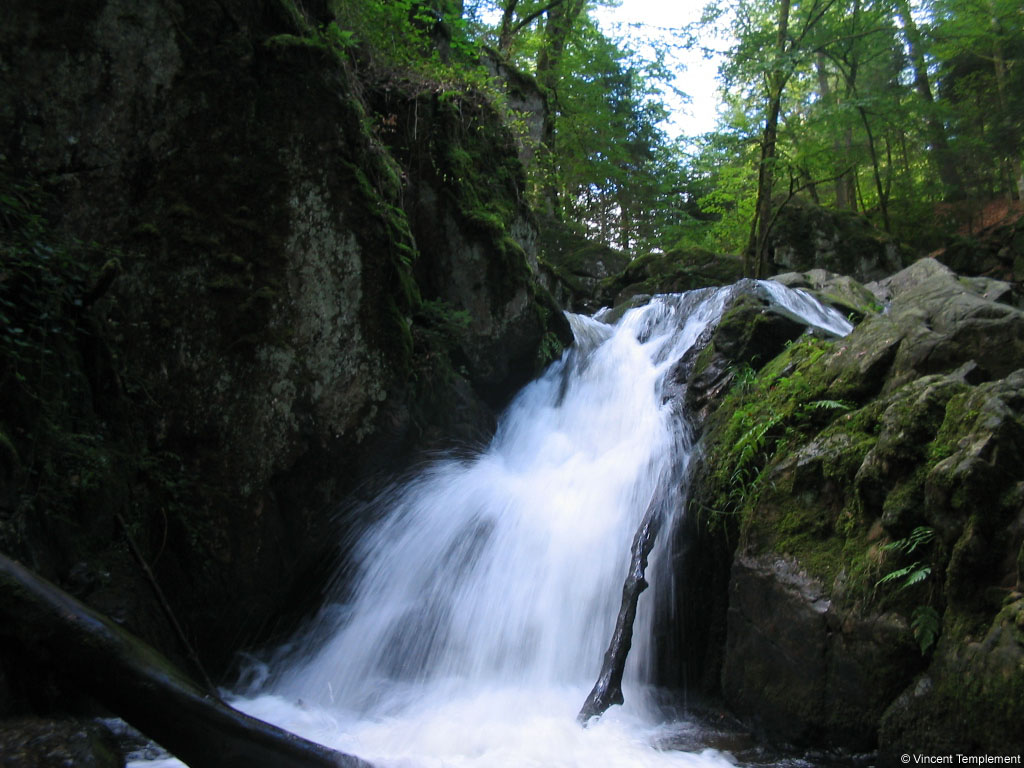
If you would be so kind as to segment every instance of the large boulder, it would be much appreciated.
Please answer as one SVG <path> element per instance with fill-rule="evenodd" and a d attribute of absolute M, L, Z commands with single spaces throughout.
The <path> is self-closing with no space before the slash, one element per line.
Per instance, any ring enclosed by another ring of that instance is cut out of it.
<path fill-rule="evenodd" d="M 599 297 L 604 305 L 617 305 L 633 297 L 658 293 L 682 292 L 707 287 L 728 286 L 743 277 L 741 260 L 738 256 L 714 253 L 701 248 L 671 248 L 666 251 L 643 254 L 630 261 L 625 267 L 602 282 Z"/>
<path fill-rule="evenodd" d="M 905 257 L 899 244 L 883 232 L 874 228 L 866 218 L 854 212 L 833 210 L 803 202 L 788 201 L 780 210 L 769 235 L 768 246 L 775 270 L 781 272 L 794 271 L 801 272 L 817 268 L 849 276 L 862 282 L 882 278 L 900 269 L 905 264 Z"/>
<path fill-rule="evenodd" d="M 720 590 L 699 619 L 714 627 L 702 635 L 723 650 L 698 649 L 713 668 L 696 677 L 739 712 L 779 740 L 862 750 L 878 747 L 887 759 L 905 753 L 1017 751 L 1020 747 L 1019 723 L 1024 685 L 1024 639 L 1020 625 L 1024 482 L 1024 312 L 978 295 L 980 287 L 926 258 L 875 287 L 890 303 L 885 313 L 868 316 L 848 337 L 829 342 L 805 336 L 753 374 L 740 379 L 707 410 L 703 461 L 689 507 L 707 537 L 733 542 L 731 555 L 709 564 L 710 574 L 689 573 L 691 595 L 716 584 Z"/>
<path fill-rule="evenodd" d="M 961 275 L 984 276 L 1016 284 L 1018 288 L 1015 298 L 1018 303 L 1024 301 L 1018 287 L 1024 278 L 1024 207 L 1020 201 L 997 199 L 986 201 L 971 200 L 939 205 L 937 212 L 944 220 L 942 224 L 947 230 L 956 227 L 956 232 L 945 236 L 943 244 L 930 254 Z"/>

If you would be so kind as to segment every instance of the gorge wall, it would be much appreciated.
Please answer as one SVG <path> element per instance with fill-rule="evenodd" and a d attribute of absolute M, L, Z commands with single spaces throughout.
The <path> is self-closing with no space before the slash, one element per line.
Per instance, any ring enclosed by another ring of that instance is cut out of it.
<path fill-rule="evenodd" d="M 393 71 L 360 69 L 357 52 L 330 47 L 320 34 L 327 6 L 274 0 L 217 2 L 100 0 L 72 3 L 8 2 L 0 40 L 0 169 L 3 186 L 4 413 L 0 425 L 0 547 L 174 656 L 187 656 L 138 560 L 146 560 L 190 643 L 215 674 L 236 649 L 272 634 L 274 617 L 304 609 L 301 600 L 339 556 L 336 542 L 355 521 L 337 511 L 338 500 L 446 439 L 480 440 L 493 428 L 493 411 L 572 339 L 561 311 L 536 282 L 536 228 L 523 199 L 523 174 L 510 136 L 486 97 L 465 89 L 452 92 Z M 0 714 L 36 707 L 59 697 L 20 670 L 18 649 L 6 647 L 0 677 Z M 468 165 L 470 158 L 486 158 L 486 173 Z"/>

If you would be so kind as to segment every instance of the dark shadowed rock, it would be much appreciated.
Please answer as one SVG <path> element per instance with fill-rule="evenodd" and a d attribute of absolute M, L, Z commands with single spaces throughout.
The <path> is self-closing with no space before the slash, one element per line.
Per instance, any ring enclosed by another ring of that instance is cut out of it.
<path fill-rule="evenodd" d="M 858 616 L 835 607 L 822 583 L 806 573 L 792 557 L 769 554 L 753 557 L 742 555 L 732 563 L 725 661 L 722 672 L 722 692 L 741 716 L 747 716 L 772 735 L 787 742 L 845 747 L 862 750 L 874 748 L 873 730 L 889 701 L 901 690 L 906 668 L 916 666 L 916 649 L 905 621 L 896 614 Z"/>
<path fill-rule="evenodd" d="M 685 356 L 673 373 L 673 377 L 686 382 L 685 401 L 688 412 L 694 414 L 694 423 L 703 424 L 710 409 L 732 383 L 742 366 L 758 369 L 783 349 L 786 343 L 796 339 L 806 331 L 805 325 L 771 308 L 767 301 L 750 293 L 740 293 L 725 312 L 705 345 L 698 345 L 699 352 L 694 356 Z"/>
<path fill-rule="evenodd" d="M 537 280 L 537 228 L 525 201 L 523 171 L 512 136 L 486 100 L 471 92 L 443 100 L 432 84 L 357 71 L 322 35 L 327 3 L 94 0 L 74 4 L 17 0 L 6 3 L 0 35 L 0 178 L 5 224 L 15 214 L 20 224 L 0 231 L 3 249 L 55 252 L 77 269 L 53 291 L 57 311 L 34 319 L 67 327 L 53 365 L 23 366 L 46 373 L 25 384 L 4 376 L 0 396 L 8 405 L 0 420 L 0 545 L 173 655 L 188 652 L 170 632 L 127 539 L 133 537 L 198 652 L 215 673 L 240 646 L 266 638 L 283 611 L 300 611 L 316 596 L 345 533 L 360 522 L 337 510 L 345 497 L 449 439 L 482 440 L 493 430 L 495 409 L 572 341 L 566 320 Z"/>
<path fill-rule="evenodd" d="M 119 768 L 124 765 L 124 760 L 116 745 L 112 734 L 100 724 L 91 721 L 77 720 L 47 720 L 39 718 L 20 718 L 0 722 L 0 764 L 7 768 Z"/>
<path fill-rule="evenodd" d="M 795 271 L 800 272 L 818 268 L 849 276 L 862 282 L 879 279 L 900 269 L 905 263 L 900 246 L 882 231 L 876 229 L 862 216 L 854 212 L 832 210 L 810 204 L 789 201 L 780 211 L 769 237 L 768 245 L 772 252 L 771 261 L 779 272 Z"/>

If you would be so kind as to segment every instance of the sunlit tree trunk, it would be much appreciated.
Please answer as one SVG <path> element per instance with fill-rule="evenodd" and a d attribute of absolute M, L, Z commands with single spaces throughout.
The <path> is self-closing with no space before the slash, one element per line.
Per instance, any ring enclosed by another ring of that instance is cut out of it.
<path fill-rule="evenodd" d="M 897 7 L 906 40 L 915 78 L 914 82 L 915 88 L 925 104 L 925 118 L 929 141 L 939 177 L 946 191 L 945 197 L 950 200 L 962 199 L 964 195 L 963 182 L 949 147 L 945 127 L 934 110 L 934 98 L 928 73 L 920 32 L 912 15 L 908 0 L 897 0 Z"/>
<path fill-rule="evenodd" d="M 782 95 L 788 76 L 784 63 L 786 50 L 791 0 L 780 0 L 777 21 L 777 34 L 772 67 L 768 77 L 769 93 L 768 105 L 762 137 L 760 160 L 758 172 L 758 189 L 754 220 L 747 249 L 744 255 L 744 274 L 763 278 L 767 265 L 766 245 L 771 222 L 772 204 L 772 191 L 774 184 L 778 129 Z"/>
<path fill-rule="evenodd" d="M 562 0 L 548 5 L 542 46 L 537 58 L 536 79 L 547 100 L 548 107 L 544 117 L 541 139 L 549 157 L 556 157 L 556 142 L 555 123 L 558 107 L 557 94 L 561 63 L 567 41 L 575 23 L 586 5 L 587 0 Z M 542 192 L 547 213 L 557 216 L 560 210 L 557 187 L 553 180 L 546 184 Z"/>

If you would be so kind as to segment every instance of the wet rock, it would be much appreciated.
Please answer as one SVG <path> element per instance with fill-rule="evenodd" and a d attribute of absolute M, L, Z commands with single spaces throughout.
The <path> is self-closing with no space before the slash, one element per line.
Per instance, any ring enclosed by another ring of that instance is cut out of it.
<path fill-rule="evenodd" d="M 838 609 L 829 598 L 828 591 L 821 582 L 808 575 L 793 558 L 771 554 L 758 556 L 740 555 L 733 562 L 730 584 L 727 645 L 722 675 L 722 691 L 727 702 L 775 738 L 792 743 L 837 746 L 858 751 L 873 748 L 872 729 L 893 696 L 901 690 L 905 664 L 913 665 L 915 650 L 907 625 L 896 615 L 860 617 Z"/>
<path fill-rule="evenodd" d="M 851 277 L 830 272 L 823 269 L 813 269 L 803 273 L 791 272 L 773 276 L 773 280 L 794 289 L 804 289 L 824 304 L 832 307 L 845 314 L 850 314 L 859 320 L 869 315 L 880 313 L 884 308 L 875 295 L 863 285 Z"/>
<path fill-rule="evenodd" d="M 718 254 L 699 248 L 684 249 L 670 249 L 662 253 L 650 253 L 635 258 L 619 273 L 608 279 L 601 286 L 601 302 L 605 305 L 617 305 L 636 295 L 645 294 L 680 292 L 708 287 L 716 287 L 732 284 L 743 277 L 741 258 L 727 254 Z"/>
<path fill-rule="evenodd" d="M 40 191 L 52 241 L 100 243 L 81 257 L 86 273 L 98 279 L 113 249 L 122 267 L 102 297 L 86 290 L 80 338 L 62 361 L 78 387 L 61 437 L 85 436 L 34 466 L 52 465 L 66 487 L 34 479 L 51 490 L 46 510 L 17 507 L 33 494 L 15 459 L 25 446 L 0 441 L 0 495 L 26 519 L 12 521 L 6 542 L 51 578 L 89 593 L 166 652 L 185 652 L 160 624 L 140 620 L 143 600 L 157 615 L 152 588 L 127 550 L 126 529 L 135 537 L 199 650 L 216 668 L 241 645 L 268 634 L 275 616 L 317 593 L 315 579 L 337 555 L 338 528 L 356 523 L 336 509 L 347 494 L 449 438 L 481 439 L 493 428 L 494 410 L 570 341 L 569 326 L 537 280 L 537 231 L 524 200 L 524 177 L 512 137 L 482 99 L 442 100 L 429 84 L 365 79 L 339 63 L 326 43 L 295 44 L 322 27 L 327 5 L 303 3 L 310 16 L 288 13 L 289 3 L 99 0 L 71 5 L 20 1 L 7 4 L 0 34 L 0 176 Z M 114 579 L 85 582 L 70 573 L 83 560 Z"/>
<path fill-rule="evenodd" d="M 959 632 L 948 615 L 934 661 L 926 673 L 915 679 L 887 710 L 881 720 L 879 740 L 879 759 L 892 763 L 905 753 L 941 754 L 1018 755 L 1024 752 L 1024 737 L 1019 726 L 1024 715 L 1024 702 L 1021 695 L 1024 679 L 1024 602 L 1018 592 L 1007 596 L 1007 604 L 995 614 L 990 624 L 982 624 L 968 633 Z"/>
<path fill-rule="evenodd" d="M 732 383 L 741 367 L 745 365 L 755 370 L 780 352 L 786 344 L 802 335 L 807 330 L 805 325 L 771 308 L 767 301 L 751 293 L 740 293 L 723 315 L 708 341 L 694 358 L 684 357 L 672 376 L 686 382 L 685 401 L 689 413 L 695 414 L 694 423 L 703 424 L 712 405 Z"/>
<path fill-rule="evenodd" d="M 119 768 L 124 765 L 124 759 L 117 747 L 113 735 L 102 725 L 94 721 L 76 720 L 49 720 L 38 718 L 18 718 L 10 720 L 0 720 L 0 763 L 6 768 L 94 768 Z"/>

